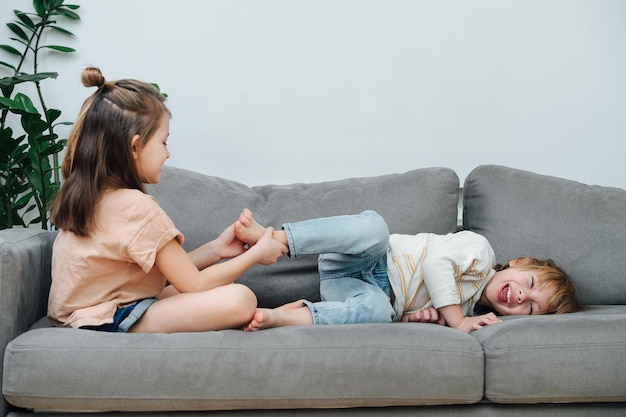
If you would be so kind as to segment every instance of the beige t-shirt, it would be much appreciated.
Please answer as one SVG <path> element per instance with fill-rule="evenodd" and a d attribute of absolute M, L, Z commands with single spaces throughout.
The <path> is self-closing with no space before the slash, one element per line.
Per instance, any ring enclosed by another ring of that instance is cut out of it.
<path fill-rule="evenodd" d="M 96 213 L 96 225 L 89 237 L 81 237 L 61 229 L 53 245 L 52 268 L 52 283 L 49 296 L 48 315 L 51 322 L 58 326 L 97 326 L 113 322 L 113 317 L 117 308 L 144 298 L 157 296 L 164 288 L 166 280 L 154 265 L 157 252 L 172 239 L 176 239 L 182 244 L 184 237 L 158 204 L 155 198 L 138 190 L 126 189 L 105 191 Z"/>

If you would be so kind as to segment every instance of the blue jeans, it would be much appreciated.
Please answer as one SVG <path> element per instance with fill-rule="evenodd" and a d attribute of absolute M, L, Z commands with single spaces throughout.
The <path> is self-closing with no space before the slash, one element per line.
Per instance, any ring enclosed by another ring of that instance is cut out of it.
<path fill-rule="evenodd" d="M 157 301 L 157 298 L 146 298 L 124 307 L 118 307 L 114 316 L 113 323 L 110 323 L 98 326 L 81 326 L 82 329 L 94 330 L 110 332 L 128 332 L 133 325 L 137 323 L 142 316 L 153 303 Z"/>
<path fill-rule="evenodd" d="M 391 290 L 387 272 L 387 252 L 389 240 L 389 231 L 384 219 L 375 211 L 365 211 L 357 215 L 350 215 L 322 218 L 284 224 L 283 228 L 286 232 L 291 257 L 319 254 L 318 262 L 321 302 L 314 303 L 305 301 L 312 314 L 314 324 L 381 323 L 392 322 L 396 315 L 391 303 Z"/>

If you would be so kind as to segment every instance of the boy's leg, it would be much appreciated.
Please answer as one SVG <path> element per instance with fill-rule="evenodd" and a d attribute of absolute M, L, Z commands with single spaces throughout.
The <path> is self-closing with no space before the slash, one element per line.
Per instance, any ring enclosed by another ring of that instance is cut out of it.
<path fill-rule="evenodd" d="M 389 235 L 388 227 L 381 216 L 372 211 L 366 211 L 357 215 L 336 216 L 284 224 L 283 228 L 290 251 L 289 255 L 293 257 L 316 254 L 320 254 L 318 264 L 321 279 L 320 290 L 323 301 L 318 303 L 302 302 L 307 307 L 278 312 L 275 310 L 259 310 L 247 330 L 253 330 L 290 325 L 390 322 L 394 319 L 395 313 L 390 302 L 390 287 L 386 272 L 386 257 Z M 244 218 L 245 225 L 249 226 L 250 222 Z M 257 228 L 254 221 L 251 229 Z"/>
<path fill-rule="evenodd" d="M 289 256 L 294 257 L 316 254 L 334 254 L 349 255 L 360 263 L 358 270 L 367 269 L 375 264 L 382 255 L 387 253 L 389 234 L 388 228 L 383 218 L 377 213 L 373 211 L 365 211 L 359 214 L 329 217 L 284 224 L 283 228 L 287 236 L 289 249 Z M 346 266 L 335 265 L 340 268 L 337 272 L 348 272 L 353 268 Z"/>
<path fill-rule="evenodd" d="M 287 326 L 310 325 L 314 324 L 312 315 L 308 307 L 305 307 L 304 300 L 300 300 L 282 306 L 277 308 L 271 309 L 262 308 L 257 310 L 251 322 L 244 326 L 242 330 L 249 331 L 254 331 L 277 327 Z"/>
<path fill-rule="evenodd" d="M 365 211 L 357 215 L 339 216 L 285 224 L 283 228 L 287 234 L 291 257 L 319 253 L 318 266 L 320 277 L 320 293 L 323 301 L 317 303 L 305 302 L 311 313 L 314 324 L 335 324 L 389 322 L 393 321 L 395 314 L 390 301 L 390 286 L 386 271 L 386 258 L 389 235 L 388 228 L 383 218 L 375 211 Z"/>
<path fill-rule="evenodd" d="M 289 257 L 319 254 L 327 254 L 320 257 L 320 273 L 348 273 L 371 269 L 381 257 L 385 256 L 388 247 L 389 235 L 388 228 L 383 218 L 377 213 L 373 211 L 365 211 L 356 215 L 346 215 L 314 219 L 284 224 L 282 230 L 274 231 L 274 238 L 289 246 Z M 237 237 L 247 244 L 254 245 L 266 229 L 257 223 L 248 209 L 244 209 L 234 226 Z"/>
<path fill-rule="evenodd" d="M 241 213 L 238 219 L 234 224 L 234 229 L 236 237 L 243 242 L 251 246 L 255 245 L 264 233 L 266 228 L 258 223 L 254 218 L 250 210 L 246 208 Z M 274 230 L 272 238 L 286 245 L 288 244 L 284 230 Z"/>
<path fill-rule="evenodd" d="M 312 303 L 306 300 L 301 300 L 273 309 L 258 309 L 253 319 L 243 330 L 252 331 L 276 327 L 299 325 L 324 325 L 370 323 L 388 323 L 393 321 L 395 317 L 395 312 L 390 301 L 389 294 L 381 286 L 368 282 L 362 278 L 338 277 L 321 280 L 321 292 L 325 301 Z"/>
<path fill-rule="evenodd" d="M 321 281 L 320 291 L 324 301 L 313 303 L 305 301 L 306 306 L 310 309 L 314 324 L 326 325 L 360 323 L 388 323 L 394 321 L 395 313 L 389 295 L 382 287 L 361 278 L 342 277 L 344 278 L 328 278 Z"/>

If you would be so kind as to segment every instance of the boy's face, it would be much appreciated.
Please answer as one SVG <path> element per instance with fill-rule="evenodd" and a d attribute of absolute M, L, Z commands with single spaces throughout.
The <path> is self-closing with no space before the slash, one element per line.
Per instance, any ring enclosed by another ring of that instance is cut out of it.
<path fill-rule="evenodd" d="M 540 288 L 538 278 L 538 271 L 529 270 L 525 270 L 512 266 L 507 269 L 496 272 L 492 279 L 487 285 L 481 298 L 493 309 L 500 315 L 524 315 L 545 313 L 549 306 L 549 301 L 557 290 L 552 286 L 544 286 Z"/>

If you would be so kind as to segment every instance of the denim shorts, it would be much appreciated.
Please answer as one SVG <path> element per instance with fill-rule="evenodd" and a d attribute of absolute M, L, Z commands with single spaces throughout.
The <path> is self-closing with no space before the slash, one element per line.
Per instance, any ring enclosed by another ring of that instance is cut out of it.
<path fill-rule="evenodd" d="M 84 329 L 111 332 L 128 332 L 131 327 L 137 322 L 152 304 L 158 300 L 157 298 L 146 298 L 124 307 L 118 307 L 115 314 L 113 323 L 109 323 L 98 326 L 84 326 L 80 328 Z"/>

